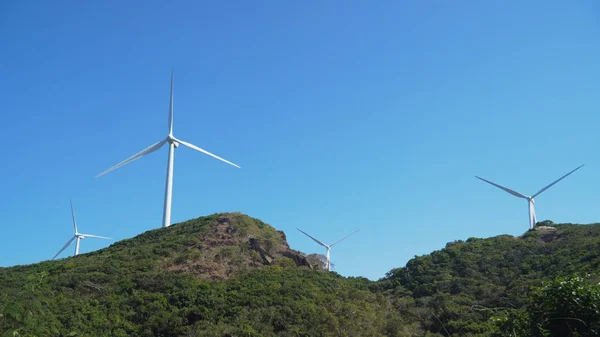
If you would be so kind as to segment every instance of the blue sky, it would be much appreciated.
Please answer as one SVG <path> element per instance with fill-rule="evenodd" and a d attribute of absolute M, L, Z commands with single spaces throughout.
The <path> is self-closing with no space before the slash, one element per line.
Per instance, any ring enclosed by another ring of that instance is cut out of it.
<path fill-rule="evenodd" d="M 454 240 L 508 234 L 519 235 L 528 229 L 527 202 L 474 179 L 476 174 L 529 195 L 583 162 L 586 166 L 535 199 L 538 221 L 598 223 L 596 187 L 600 184 L 600 162 L 598 151 L 600 52 L 600 3 L 591 1 L 437 1 L 223 2 L 219 3 L 143 1 L 66 2 L 3 2 L 0 6 L 0 82 L 3 146 L 0 190 L 0 266 L 32 263 L 51 258 L 72 234 L 69 201 L 71 195 L 81 231 L 122 240 L 161 225 L 167 148 L 95 180 L 91 177 L 166 136 L 170 70 L 175 68 L 175 135 L 241 165 L 240 170 L 183 147 L 176 150 L 172 220 L 177 222 L 218 212 L 241 211 L 285 231 L 291 247 L 308 253 L 325 251 L 295 230 L 296 226 L 329 243 L 358 228 L 361 232 L 332 248 L 332 261 L 341 275 L 380 278 L 390 269 L 403 266 L 411 257 L 428 253 Z M 81 253 L 105 247 L 110 242 L 90 239 L 82 240 Z"/>

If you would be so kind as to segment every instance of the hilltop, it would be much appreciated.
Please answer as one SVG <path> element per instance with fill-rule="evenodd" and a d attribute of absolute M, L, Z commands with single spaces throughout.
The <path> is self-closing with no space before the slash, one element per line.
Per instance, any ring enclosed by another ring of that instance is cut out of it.
<path fill-rule="evenodd" d="M 251 269 L 273 264 L 281 264 L 312 268 L 311 264 L 301 252 L 290 249 L 284 233 L 259 220 L 240 213 L 221 213 L 198 218 L 163 228 L 148 231 L 134 238 L 118 242 L 105 249 L 87 255 L 88 258 L 103 258 L 118 259 L 124 262 L 157 261 L 160 268 L 170 271 L 191 273 L 201 279 L 208 280 L 225 279 L 237 276 Z"/>
<path fill-rule="evenodd" d="M 582 225 L 545 223 L 519 237 L 504 235 L 483 239 L 476 238 L 448 243 L 445 248 L 410 260 L 405 267 L 394 269 L 376 283 L 364 278 L 347 278 L 323 270 L 320 261 L 290 248 L 284 233 L 261 221 L 240 213 L 221 213 L 195 219 L 163 228 L 149 231 L 92 253 L 29 265 L 0 269 L 0 336 L 12 336 L 15 331 L 21 336 L 450 336 L 504 336 L 500 322 L 507 315 L 519 316 L 519 327 L 525 327 L 539 317 L 528 316 L 536 288 L 558 277 L 589 273 L 597 276 L 600 268 L 600 225 Z M 594 333 L 594 312 L 585 328 Z M 521 336 L 539 336 L 529 332 Z"/>
<path fill-rule="evenodd" d="M 118 268 L 130 271 L 141 270 L 156 270 L 180 273 L 188 273 L 204 280 L 215 280 L 232 278 L 254 268 L 259 268 L 273 264 L 293 265 L 312 269 L 312 265 L 304 254 L 289 247 L 284 233 L 259 220 L 240 213 L 220 213 L 194 219 L 164 228 L 150 230 L 132 238 L 119 241 L 106 248 L 89 253 L 52 261 L 45 261 L 34 265 L 18 266 L 5 269 L 13 273 L 25 273 L 37 271 L 54 272 L 68 270 L 72 272 L 83 272 L 95 269 L 113 273 Z"/>

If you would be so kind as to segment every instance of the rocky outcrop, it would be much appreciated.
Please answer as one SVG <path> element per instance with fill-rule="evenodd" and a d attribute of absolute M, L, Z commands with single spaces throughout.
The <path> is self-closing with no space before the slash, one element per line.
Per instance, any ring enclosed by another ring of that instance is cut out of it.
<path fill-rule="evenodd" d="M 312 269 L 313 267 L 312 266 L 309 262 L 306 257 L 299 252 L 291 250 L 288 250 L 282 253 L 283 256 L 290 258 L 295 262 L 298 267 L 307 267 Z"/>
<path fill-rule="evenodd" d="M 269 265 L 273 262 L 274 257 L 269 254 L 260 244 L 260 240 L 252 237 L 250 237 L 249 240 L 249 245 L 250 249 L 258 252 L 263 260 L 264 265 Z"/>
<path fill-rule="evenodd" d="M 260 240 L 252 237 L 248 241 L 250 249 L 258 252 L 263 260 L 264 265 L 270 265 L 278 257 L 272 255 L 280 255 L 292 259 L 298 267 L 307 267 L 312 269 L 312 267 L 304 255 L 303 256 L 300 252 L 289 249 L 286 241 L 285 245 L 287 249 L 282 251 L 277 254 L 272 254 L 268 253 L 266 249 L 261 246 Z M 281 231 L 279 231 L 282 235 L 283 239 L 285 240 L 285 234 Z"/>
<path fill-rule="evenodd" d="M 539 238 L 545 242 L 549 242 L 558 239 L 562 235 L 558 232 L 556 227 L 548 226 L 537 226 L 533 229 L 539 233 Z"/>
<path fill-rule="evenodd" d="M 277 231 L 269 225 L 240 213 L 222 213 L 206 217 L 195 219 L 170 228 L 180 232 L 174 237 L 169 238 L 169 243 L 175 248 L 175 242 L 179 242 L 177 248 L 164 262 L 168 270 L 182 272 L 191 273 L 199 278 L 211 280 L 235 277 L 252 269 L 277 264 L 286 267 L 303 267 L 314 268 L 309 260 L 300 252 L 290 249 L 285 233 L 281 231 Z"/>

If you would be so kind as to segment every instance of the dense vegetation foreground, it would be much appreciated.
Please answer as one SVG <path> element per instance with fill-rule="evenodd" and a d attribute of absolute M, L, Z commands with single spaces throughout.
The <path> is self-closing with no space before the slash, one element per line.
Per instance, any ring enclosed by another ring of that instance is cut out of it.
<path fill-rule="evenodd" d="M 152 230 L 93 253 L 30 265 L 0 269 L 0 336 L 376 336 L 600 336 L 600 288 L 598 281 L 600 258 L 600 225 L 582 225 L 541 223 L 552 228 L 539 226 L 520 237 L 504 235 L 486 239 L 473 239 L 449 243 L 444 249 L 411 259 L 405 267 L 392 270 L 382 279 L 375 282 L 362 278 L 348 278 L 323 270 L 320 259 L 290 249 L 283 233 L 260 221 L 239 213 L 224 213 L 198 218 L 166 228 Z"/>

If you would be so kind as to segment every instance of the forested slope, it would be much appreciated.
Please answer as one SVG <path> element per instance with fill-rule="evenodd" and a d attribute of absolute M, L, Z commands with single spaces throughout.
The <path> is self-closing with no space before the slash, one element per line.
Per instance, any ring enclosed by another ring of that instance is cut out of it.
<path fill-rule="evenodd" d="M 395 302 L 395 306 L 405 318 L 412 316 L 425 329 L 445 335 L 488 335 L 493 329 L 493 321 L 489 319 L 508 308 L 521 308 L 527 305 L 533 288 L 542 286 L 544 281 L 550 281 L 560 276 L 591 275 L 586 282 L 593 283 L 600 270 L 600 225 L 579 225 L 567 224 L 555 225 L 547 221 L 539 225 L 553 225 L 549 228 L 539 226 L 519 237 L 504 235 L 484 239 L 470 238 L 465 242 L 459 241 L 448 243 L 444 249 L 411 259 L 405 267 L 392 270 L 377 285 L 377 289 Z"/>
<path fill-rule="evenodd" d="M 443 249 L 410 260 L 405 267 L 392 270 L 381 280 L 373 282 L 363 278 L 348 278 L 322 270 L 318 261 L 290 248 L 283 233 L 260 221 L 239 213 L 223 213 L 195 219 L 166 228 L 156 229 L 92 253 L 29 265 L 0 269 L 0 336 L 541 336 L 545 333 L 550 336 L 597 336 L 600 313 L 594 303 L 600 303 L 600 291 L 596 277 L 600 266 L 600 225 L 553 225 L 554 229 L 538 229 L 517 237 L 505 235 L 491 238 L 451 242 Z M 559 316 L 569 316 L 568 320 L 555 318 Z M 574 275 L 586 276 L 575 280 Z"/>
<path fill-rule="evenodd" d="M 344 278 L 334 273 L 315 270 L 304 255 L 289 248 L 283 233 L 260 221 L 236 212 L 203 217 L 168 227 L 149 231 L 131 239 L 121 241 L 96 252 L 31 265 L 0 269 L 0 336 L 47 336 L 376 336 L 382 334 L 389 315 L 395 315 L 383 296 L 369 291 L 367 279 Z"/>

